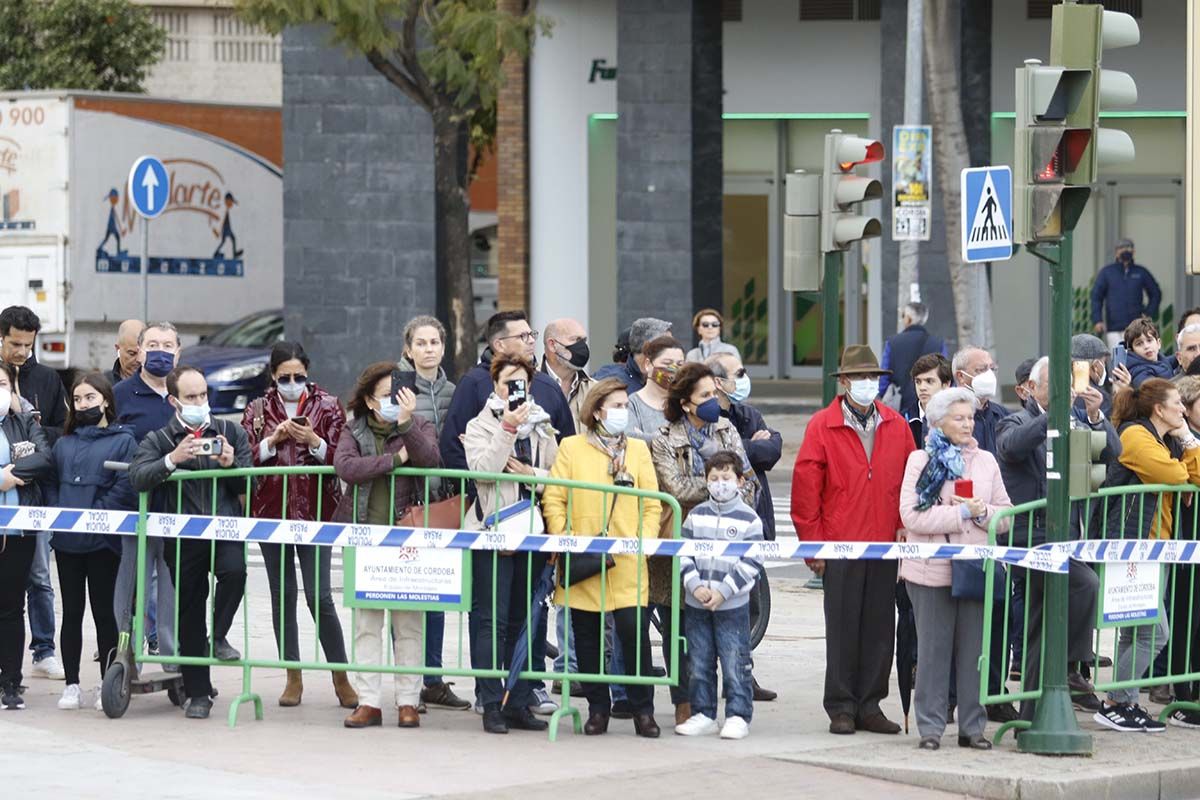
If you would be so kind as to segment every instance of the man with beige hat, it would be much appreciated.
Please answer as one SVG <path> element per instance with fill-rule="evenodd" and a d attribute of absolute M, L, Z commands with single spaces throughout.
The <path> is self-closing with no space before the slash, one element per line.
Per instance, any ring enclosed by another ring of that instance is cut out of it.
<path fill-rule="evenodd" d="M 900 527 L 899 494 L 908 457 L 915 444 L 904 418 L 877 400 L 880 375 L 886 374 L 869 345 L 848 345 L 843 352 L 840 367 L 834 374 L 844 393 L 810 419 L 793 471 L 791 515 L 801 541 L 839 542 L 895 542 Z M 895 638 L 895 589 L 898 565 L 894 560 L 813 560 L 809 565 L 824 581 L 824 607 L 826 623 L 826 665 L 824 707 L 831 720 L 830 733 L 853 734 L 858 730 L 895 735 L 901 728 L 884 715 L 879 704 L 887 696 Z"/>

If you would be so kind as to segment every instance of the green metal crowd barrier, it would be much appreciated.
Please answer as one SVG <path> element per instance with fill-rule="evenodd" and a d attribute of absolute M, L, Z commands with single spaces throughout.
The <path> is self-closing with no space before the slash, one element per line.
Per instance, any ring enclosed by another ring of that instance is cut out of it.
<path fill-rule="evenodd" d="M 145 648 L 145 620 L 147 527 L 152 492 L 139 495 L 137 534 L 137 581 L 131 632 L 121 631 L 121 646 L 131 645 L 133 663 L 239 668 L 242 672 L 241 692 L 232 700 L 227 722 L 234 727 L 242 703 L 253 703 L 256 720 L 264 718 L 262 698 L 252 690 L 252 669 L 314 670 L 507 679 L 509 672 L 496 648 L 497 598 L 492 580 L 492 668 L 483 668 L 469 663 L 467 607 L 458 611 L 457 664 L 426 668 L 423 649 L 420 664 L 394 664 L 391 646 L 383 646 L 385 664 L 355 664 L 353 629 L 358 608 L 351 609 L 349 663 L 333 663 L 321 657 L 319 613 L 314 620 L 313 660 L 285 660 L 284 581 L 280 580 L 279 640 L 275 658 L 253 656 L 249 580 L 241 602 L 242 648 L 239 660 L 216 659 L 214 630 L 216 540 L 211 540 L 207 607 L 208 653 L 204 656 L 179 656 L 180 622 L 179 586 L 175 586 L 174 632 L 177 652 L 173 655 L 150 655 Z M 567 488 L 567 528 L 561 535 L 572 535 L 571 513 L 577 492 L 601 492 L 602 531 L 607 532 L 612 505 L 606 498 L 616 495 L 634 496 L 638 502 L 638 586 L 649 565 L 642 553 L 645 539 L 660 538 L 660 529 L 644 531 L 644 505 L 648 499 L 660 501 L 663 514 L 671 513 L 670 537 L 680 539 L 681 509 L 675 498 L 658 491 L 545 477 L 403 467 L 390 472 L 389 520 L 396 520 L 396 478 L 409 477 L 423 482 L 424 527 L 429 527 L 428 505 L 446 494 L 445 486 L 456 487 L 460 500 L 459 529 L 468 529 L 465 523 L 475 504 L 466 502 L 471 482 L 520 483 L 533 492 L 539 487 L 559 486 Z M 633 676 L 606 672 L 606 636 L 600 636 L 600 672 L 570 672 L 569 639 L 564 645 L 562 672 L 536 668 L 532 647 L 528 648 L 527 667 L 519 673 L 522 680 L 562 681 L 562 705 L 550 718 L 549 739 L 555 741 L 559 720 L 569 715 L 576 733 L 582 732 L 582 714 L 570 704 L 572 682 L 633 685 L 678 686 L 682 637 L 678 635 L 681 604 L 678 557 L 671 558 L 670 643 L 665 675 L 641 674 L 641 638 L 633 658 L 638 666 Z M 287 521 L 289 484 L 299 475 L 317 480 L 315 520 L 328 517 L 322 506 L 325 482 L 338 480 L 333 467 L 257 467 L 175 472 L 167 481 L 176 486 L 176 513 L 182 513 L 184 483 L 196 481 L 211 481 L 212 515 L 217 516 L 217 482 L 245 481 L 241 501 L 245 518 L 250 516 L 257 479 L 275 477 L 284 479 L 280 515 L 269 519 Z M 601 558 L 601 630 L 606 630 L 607 567 Z M 515 556 L 525 555 L 526 585 L 532 587 L 535 581 L 533 552 L 516 552 Z M 319 561 L 314 595 L 318 609 L 321 591 Z M 640 631 L 648 606 L 638 605 L 637 626 Z M 490 550 L 494 578 L 501 552 Z M 358 486 L 342 487 L 354 495 L 357 525 Z M 569 574 L 571 553 L 558 554 Z M 484 517 L 500 511 L 498 491 L 494 508 L 484 510 Z M 571 585 L 563 585 L 565 606 L 569 606 Z M 526 597 L 525 620 L 530 621 L 533 605 Z M 180 550 L 175 548 L 175 575 L 179 575 Z M 243 542 L 243 562 L 248 554 L 249 542 Z M 597 531 L 585 531 L 579 535 L 604 535 Z M 349 561 L 344 561 L 344 572 L 349 572 Z M 384 632 L 392 631 L 389 618 Z M 463 583 L 471 580 L 467 569 Z"/>
<path fill-rule="evenodd" d="M 1079 665 L 1090 670 L 1096 693 L 1164 685 L 1191 685 L 1191 697 L 1200 699 L 1200 642 L 1194 642 L 1200 617 L 1200 589 L 1196 565 L 1163 563 L 1158 566 L 1159 614 L 1166 614 L 1170 632 L 1158 659 L 1139 664 L 1135 649 L 1130 673 L 1135 677 L 1117 680 L 1119 630 L 1156 624 L 1154 619 L 1105 620 L 1103 569 L 1131 569 L 1131 562 L 1092 563 L 1099 576 L 1096 619 L 1092 619 L 1092 659 Z M 1037 679 L 1031 680 L 1026 666 L 1031 636 L 1028 571 L 1015 567 L 1003 567 L 989 559 L 985 565 L 984 627 L 980 659 L 980 700 L 983 704 L 1035 702 L 1042 698 L 1046 638 L 1039 636 Z M 1079 539 L 1108 541 L 1158 538 L 1159 504 L 1168 503 L 1173 512 L 1170 538 L 1184 543 L 1200 540 L 1200 489 L 1190 485 L 1136 485 L 1106 488 L 1088 496 L 1071 499 L 1072 525 Z M 989 543 L 1033 547 L 1037 513 L 1046 511 L 1046 499 L 1013 507 L 994 516 L 989 525 Z M 998 635 L 1005 646 L 1000 692 L 992 692 L 988 685 L 993 640 Z M 1176 699 L 1164 707 L 1158 718 L 1165 721 L 1175 709 L 1200 711 L 1200 702 Z M 1029 729 L 1031 721 L 1019 720 L 1002 724 L 993 737 L 998 744 L 1007 731 Z M 1125 524 L 1115 530 L 1108 522 L 1114 511 Z M 1014 691 L 1009 687 L 1019 670 L 1022 683 Z M 1012 521 L 1009 533 L 997 533 L 1007 519 Z M 1151 650 L 1158 650 L 1157 636 L 1151 636 Z M 1000 605 L 1004 613 L 992 616 Z M 1007 675 L 1010 662 L 1015 669 Z"/>

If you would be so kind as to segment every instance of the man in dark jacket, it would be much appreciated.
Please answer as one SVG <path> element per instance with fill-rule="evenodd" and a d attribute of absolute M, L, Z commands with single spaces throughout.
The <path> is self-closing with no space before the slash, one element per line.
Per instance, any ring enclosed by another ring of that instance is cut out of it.
<path fill-rule="evenodd" d="M 214 506 L 214 481 L 184 481 L 181 503 L 176 509 L 177 487 L 167 480 L 180 467 L 195 470 L 252 466 L 248 439 L 237 424 L 209 416 L 208 388 L 203 374 L 194 368 L 181 366 L 168 375 L 166 382 L 171 402 L 178 412 L 167 426 L 146 436 L 129 470 L 130 485 L 137 492 L 153 491 L 152 510 L 201 515 L 212 515 Z M 166 544 L 168 567 L 179 590 L 179 653 L 187 658 L 208 656 L 206 610 L 210 558 L 215 558 L 214 570 L 218 583 L 214 604 L 214 652 L 225 661 L 232 649 L 224 639 L 242 598 L 246 577 L 243 543 L 231 541 L 215 542 L 173 539 Z M 190 718 L 207 718 L 212 706 L 209 667 L 184 666 L 182 670 L 188 702 L 186 715 Z M 244 480 L 216 480 L 216 516 L 237 516 L 243 515 Z M 215 440 L 220 442 L 220 452 L 205 456 L 200 451 Z M 241 657 L 234 650 L 230 661 Z M 177 557 L 179 574 L 175 574 Z"/>
<path fill-rule="evenodd" d="M 114 387 L 119 383 L 131 377 L 139 371 L 141 366 L 140 358 L 141 354 L 141 348 L 139 342 L 142 332 L 146 326 L 141 320 L 131 319 L 123 322 L 118 329 L 117 340 L 115 344 L 116 356 L 112 368 L 106 374 L 110 382 Z"/>
<path fill-rule="evenodd" d="M 534 350 L 537 334 L 529 325 L 524 311 L 498 312 L 489 319 L 486 333 L 488 344 L 477 365 L 463 376 L 455 389 L 440 436 L 439 447 L 444 465 L 448 468 L 464 470 L 468 468 L 461 438 L 469 422 L 476 417 L 483 408 L 494 387 L 489 371 L 493 353 L 519 354 L 535 365 Z M 559 384 L 546 373 L 536 372 L 531 389 L 535 402 L 548 413 L 560 440 L 576 433 L 570 408 Z"/>
<path fill-rule="evenodd" d="M 50 446 L 60 437 L 66 420 L 66 393 L 62 381 L 54 370 L 37 363 L 34 353 L 36 336 L 42 324 L 34 312 L 24 306 L 9 306 L 0 313 L 0 360 L 12 367 L 16 377 L 9 414 L 21 413 L 21 397 L 30 403 Z M 33 655 L 32 674 L 62 681 L 65 674 L 56 656 L 54 640 L 56 629 L 53 588 L 50 573 L 50 532 L 36 534 L 36 550 L 28 581 L 28 615 Z"/>
<path fill-rule="evenodd" d="M 177 413 L 168 398 L 166 378 L 174 368 L 180 347 L 179 335 L 174 325 L 169 322 L 155 322 L 141 331 L 136 339 L 139 350 L 138 361 L 142 367 L 135 374 L 114 386 L 114 397 L 117 407 L 118 423 L 130 427 L 139 443 L 151 432 L 166 426 Z"/>
<path fill-rule="evenodd" d="M 997 431 L 997 457 L 1006 488 L 1014 506 L 1047 497 L 1047 436 L 1049 415 L 1045 412 L 1050 400 L 1049 359 L 1044 356 L 1034 364 L 1029 377 L 1031 391 L 1023 409 L 1000 420 Z M 1072 560 L 1069 567 L 1068 662 L 1089 662 L 1093 660 L 1092 642 L 1099 582 L 1097 575 L 1088 564 Z M 1040 682 L 1041 638 L 1045 573 L 1013 569 L 1014 585 L 1028 580 L 1025 661 L 1022 673 L 1026 689 L 1035 690 Z M 1084 412 L 1072 411 L 1072 428 L 1085 428 L 1106 433 L 1107 442 L 1100 460 L 1113 463 L 1120 455 L 1120 440 L 1111 423 L 1099 412 L 1102 395 L 1092 387 L 1083 396 L 1086 404 Z M 1033 546 L 1046 542 L 1046 522 L 1044 510 L 1021 516 L 1013 520 L 1012 545 Z M 1071 672 L 1068 679 L 1072 694 L 1087 701 L 1092 695 L 1092 687 L 1077 672 Z M 1071 516 L 1072 537 L 1078 535 L 1080 508 L 1074 504 Z M 1036 704 L 1022 703 L 1021 719 L 1032 720 Z"/>
<path fill-rule="evenodd" d="M 721 414 L 729 419 L 738 430 L 749 462 L 754 471 L 760 487 L 756 503 L 755 511 L 761 522 L 765 539 L 772 542 L 775 538 L 775 515 L 772 496 L 767 474 L 781 458 L 782 438 L 780 433 L 768 427 L 761 413 L 754 406 L 747 404 L 751 389 L 751 380 L 739 358 L 729 353 L 721 353 L 709 357 L 705 362 L 716 377 L 719 391 L 717 396 L 721 407 Z M 777 699 L 777 692 L 760 686 L 756 678 L 752 678 L 753 698 L 755 702 L 768 702 Z M 750 595 L 751 615 L 757 617 L 759 597 L 756 592 Z"/>
<path fill-rule="evenodd" d="M 597 381 L 613 378 L 621 380 L 625 384 L 629 395 L 639 391 L 644 387 L 648 365 L 642 353 L 645 344 L 658 337 L 668 334 L 672 327 L 671 323 L 657 318 L 648 317 L 635 320 L 630 329 L 628 339 L 629 356 L 624 364 L 609 364 L 602 367 L 592 376 Z"/>
<path fill-rule="evenodd" d="M 1118 343 L 1125 328 L 1132 322 L 1142 316 L 1157 318 L 1162 295 L 1160 288 L 1150 271 L 1134 262 L 1134 242 L 1129 239 L 1122 239 L 1115 245 L 1116 260 L 1099 271 L 1091 295 L 1092 317 L 1095 333 L 1100 336 L 1106 336 L 1106 343 L 1111 347 Z"/>
<path fill-rule="evenodd" d="M 880 379 L 881 399 L 885 396 L 890 385 L 898 385 L 900 392 L 900 404 L 897 410 L 908 420 L 918 415 L 918 400 L 910 373 L 915 362 L 923 355 L 937 353 L 949 357 L 949 352 L 943 340 L 930 334 L 925 326 L 929 314 L 928 309 L 923 303 L 913 302 L 906 305 L 904 311 L 904 329 L 885 342 L 881 358 L 881 368 L 891 370 L 891 374 L 884 374 Z"/>
<path fill-rule="evenodd" d="M 40 319 L 34 312 L 24 306 L 10 306 L 0 312 L 0 360 L 16 368 L 19 394 L 33 405 L 51 447 L 61 434 L 67 415 L 66 390 L 56 371 L 37 362 L 35 351 L 35 338 L 41 327 Z M 15 406 L 13 413 L 19 412 L 20 408 Z"/>

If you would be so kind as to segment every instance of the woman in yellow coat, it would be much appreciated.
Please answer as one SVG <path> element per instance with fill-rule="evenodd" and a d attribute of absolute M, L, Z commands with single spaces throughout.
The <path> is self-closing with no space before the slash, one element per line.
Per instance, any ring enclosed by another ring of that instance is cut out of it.
<path fill-rule="evenodd" d="M 569 594 L 559 586 L 554 600 L 571 608 L 571 620 L 579 666 L 584 673 L 599 673 L 603 628 L 600 610 L 612 617 L 624 657 L 626 675 L 652 675 L 648 604 L 649 586 L 646 557 L 635 555 L 618 555 L 602 577 L 598 574 L 571 586 Z M 628 395 L 622 382 L 611 378 L 594 385 L 580 413 L 581 434 L 562 440 L 551 473 L 552 477 L 658 491 L 657 481 L 649 450 L 644 442 L 625 436 L 628 419 Z M 661 505 L 658 500 L 548 485 L 543 496 L 543 510 L 548 534 L 655 538 L 659 537 Z M 658 738 L 660 730 L 653 717 L 653 686 L 627 686 L 637 735 Z M 607 684 L 585 683 L 590 712 L 584 733 L 594 735 L 606 733 L 612 708 Z M 635 659 L 640 647 L 640 663 Z"/>

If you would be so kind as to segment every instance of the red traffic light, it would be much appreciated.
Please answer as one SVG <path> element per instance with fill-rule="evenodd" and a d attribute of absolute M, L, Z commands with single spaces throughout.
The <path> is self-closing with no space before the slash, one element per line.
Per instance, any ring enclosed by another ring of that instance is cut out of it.
<path fill-rule="evenodd" d="M 848 172 L 858 165 L 883 161 L 885 154 L 883 144 L 878 141 L 848 136 L 843 136 L 836 142 L 836 163 L 842 172 Z"/>

